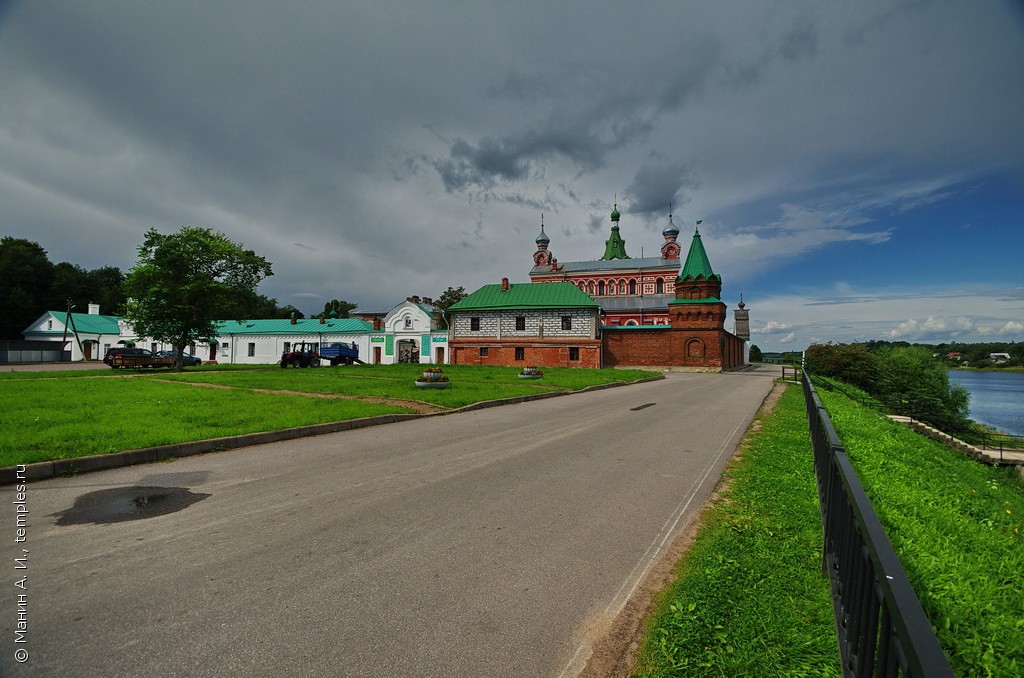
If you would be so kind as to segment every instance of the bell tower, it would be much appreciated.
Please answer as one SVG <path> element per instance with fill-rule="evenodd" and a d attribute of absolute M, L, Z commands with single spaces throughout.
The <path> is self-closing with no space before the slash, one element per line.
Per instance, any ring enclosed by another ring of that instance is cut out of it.
<path fill-rule="evenodd" d="M 552 260 L 552 255 L 548 250 L 548 246 L 550 241 L 544 230 L 543 213 L 541 216 L 541 228 L 540 233 L 536 239 L 537 250 L 533 256 L 535 266 L 540 267 L 544 267 L 550 265 Z"/>

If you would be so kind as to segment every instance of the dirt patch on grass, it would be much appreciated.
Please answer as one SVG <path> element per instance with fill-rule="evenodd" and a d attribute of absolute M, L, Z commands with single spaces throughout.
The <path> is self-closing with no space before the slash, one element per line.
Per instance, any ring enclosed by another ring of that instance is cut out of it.
<path fill-rule="evenodd" d="M 635 654 L 643 640 L 646 622 L 653 610 L 656 595 L 673 580 L 677 565 L 692 544 L 703 523 L 706 508 L 718 502 L 723 491 L 728 488 L 728 481 L 720 481 L 706 503 L 691 522 L 677 535 L 664 555 L 651 569 L 617 616 L 599 615 L 591 618 L 584 624 L 583 641 L 592 644 L 592 654 L 579 674 L 580 678 L 599 678 L 628 676 L 634 668 Z M 759 410 L 760 415 L 771 411 L 785 390 L 786 384 L 776 383 Z M 761 423 L 756 417 L 746 435 L 760 431 Z M 732 458 L 741 457 L 745 446 L 745 439 L 737 449 Z"/>

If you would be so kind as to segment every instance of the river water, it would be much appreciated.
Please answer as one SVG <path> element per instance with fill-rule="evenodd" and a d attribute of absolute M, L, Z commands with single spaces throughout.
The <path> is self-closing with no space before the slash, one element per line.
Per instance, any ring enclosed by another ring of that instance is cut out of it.
<path fill-rule="evenodd" d="M 948 372 L 951 384 L 963 386 L 970 394 L 969 416 L 972 420 L 988 425 L 1006 433 L 1024 436 L 1024 373 L 1014 372 L 989 372 L 953 370 Z"/>

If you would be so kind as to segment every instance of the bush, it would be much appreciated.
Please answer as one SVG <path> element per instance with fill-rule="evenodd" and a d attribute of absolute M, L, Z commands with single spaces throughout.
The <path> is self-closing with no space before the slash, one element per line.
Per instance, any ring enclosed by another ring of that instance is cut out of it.
<path fill-rule="evenodd" d="M 824 345 L 816 344 L 808 347 L 805 354 L 808 372 L 815 375 L 835 378 L 855 386 L 870 393 L 875 387 L 878 377 L 878 366 L 875 358 L 863 344 L 833 344 Z"/>
<path fill-rule="evenodd" d="M 946 368 L 933 358 L 930 350 L 920 347 L 898 347 L 881 350 L 877 356 L 879 375 L 877 383 L 867 390 L 881 400 L 893 413 L 911 417 L 930 424 L 946 432 L 953 433 L 967 430 L 969 426 L 967 415 L 970 395 L 963 387 L 951 385 Z"/>

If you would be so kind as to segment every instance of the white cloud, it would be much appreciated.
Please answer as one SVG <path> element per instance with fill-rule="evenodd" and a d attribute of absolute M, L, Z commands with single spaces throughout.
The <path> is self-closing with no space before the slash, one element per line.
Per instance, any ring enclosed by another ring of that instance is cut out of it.
<path fill-rule="evenodd" d="M 774 321 L 767 321 L 764 325 L 757 327 L 752 327 L 751 330 L 754 333 L 771 335 L 772 334 L 779 334 L 789 329 L 791 325 Z"/>
<path fill-rule="evenodd" d="M 894 329 L 888 332 L 888 337 L 894 339 L 923 339 L 937 337 L 943 335 L 955 338 L 974 328 L 974 324 L 969 318 L 962 316 L 950 318 L 928 316 L 925 320 L 921 321 L 913 318 L 901 323 Z"/>
<path fill-rule="evenodd" d="M 791 332 L 778 340 L 778 343 L 783 344 L 788 344 L 794 342 L 796 338 L 796 332 Z"/>
<path fill-rule="evenodd" d="M 978 334 L 985 336 L 995 335 L 1002 336 L 1024 335 L 1024 323 L 1015 321 L 1009 321 L 1000 326 L 986 326 L 978 328 Z"/>

